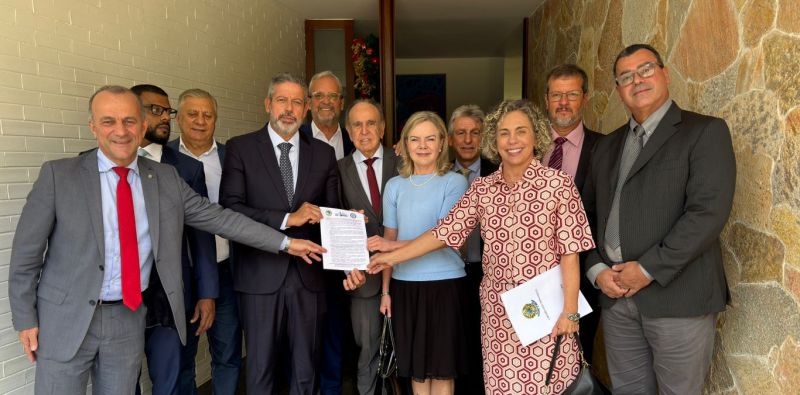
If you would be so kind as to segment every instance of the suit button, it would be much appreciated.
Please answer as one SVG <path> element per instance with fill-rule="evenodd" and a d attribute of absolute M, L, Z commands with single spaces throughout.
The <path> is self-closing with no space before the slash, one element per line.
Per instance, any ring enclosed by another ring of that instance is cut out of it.
<path fill-rule="evenodd" d="M 102 271 L 104 271 L 104 265 L 99 265 L 99 269 Z"/>
<path fill-rule="evenodd" d="M 96 301 L 94 300 L 90 300 L 89 303 L 91 306 L 95 306 L 96 305 Z"/>

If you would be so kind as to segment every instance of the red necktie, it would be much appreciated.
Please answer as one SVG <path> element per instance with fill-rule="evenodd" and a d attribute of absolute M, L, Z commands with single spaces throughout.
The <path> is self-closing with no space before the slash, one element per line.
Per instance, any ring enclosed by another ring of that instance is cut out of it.
<path fill-rule="evenodd" d="M 114 167 L 113 169 L 120 178 L 117 187 L 117 206 L 121 259 L 121 276 L 123 304 L 135 311 L 142 302 L 141 291 L 138 244 L 131 188 L 126 177 L 130 169 L 123 167 Z"/>
<path fill-rule="evenodd" d="M 374 211 L 376 215 L 380 215 L 381 207 L 381 198 L 378 186 L 376 175 L 372 165 L 377 158 L 372 157 L 363 161 L 367 166 L 367 176 L 370 195 L 372 206 Z"/>
<path fill-rule="evenodd" d="M 554 140 L 555 146 L 552 153 L 548 163 L 548 167 L 559 170 L 561 170 L 562 166 L 563 158 L 563 144 L 568 140 L 563 137 L 559 137 Z"/>

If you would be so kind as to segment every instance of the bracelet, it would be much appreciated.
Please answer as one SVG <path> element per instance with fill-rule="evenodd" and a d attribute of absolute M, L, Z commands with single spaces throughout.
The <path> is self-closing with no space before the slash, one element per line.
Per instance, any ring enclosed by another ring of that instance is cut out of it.
<path fill-rule="evenodd" d="M 385 292 L 381 292 L 380 296 L 382 297 L 385 296 L 390 296 L 389 292 L 387 291 Z"/>

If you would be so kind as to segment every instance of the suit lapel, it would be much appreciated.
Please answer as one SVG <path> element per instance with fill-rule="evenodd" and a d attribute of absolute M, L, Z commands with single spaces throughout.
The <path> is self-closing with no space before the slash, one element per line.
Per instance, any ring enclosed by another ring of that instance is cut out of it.
<path fill-rule="evenodd" d="M 626 182 L 642 168 L 655 154 L 663 145 L 677 130 L 676 125 L 681 122 L 681 109 L 674 103 L 673 103 L 658 125 L 656 129 L 642 149 L 641 152 L 632 166 L 626 178 Z"/>
<path fill-rule="evenodd" d="M 585 128 L 584 131 L 584 138 L 581 149 L 578 166 L 576 170 L 575 183 L 579 191 L 582 189 L 591 157 L 591 152 L 598 137 L 593 131 Z"/>
<path fill-rule="evenodd" d="M 152 246 L 153 256 L 158 258 L 159 238 L 159 226 L 160 224 L 159 209 L 160 211 L 159 200 L 158 175 L 151 165 L 150 161 L 140 157 L 138 161 L 139 172 L 148 220 L 149 232 Z"/>
<path fill-rule="evenodd" d="M 291 202 L 291 207 L 294 209 L 296 202 L 300 201 L 299 196 L 302 196 L 309 176 L 313 153 L 313 148 L 310 140 L 314 137 L 309 138 L 307 135 L 300 134 L 299 143 L 298 169 L 297 180 L 295 189 L 293 202 Z"/>
<path fill-rule="evenodd" d="M 398 158 L 392 149 L 384 148 L 384 152 L 382 174 L 381 187 L 381 191 L 383 191 L 388 180 L 397 175 Z"/>
<path fill-rule="evenodd" d="M 263 145 L 257 149 L 260 154 L 263 163 L 269 178 L 273 184 L 276 191 L 281 191 L 284 193 L 278 193 L 283 201 L 286 205 L 286 207 L 291 209 L 291 205 L 285 192 L 285 187 L 283 184 L 283 179 L 280 173 L 278 159 L 275 154 L 274 148 L 269 135 L 266 125 L 260 132 L 260 134 L 256 139 Z M 299 180 L 296 185 L 300 185 Z M 297 191 L 295 191 L 295 196 L 297 195 Z"/>
<path fill-rule="evenodd" d="M 354 207 L 363 207 L 368 214 L 368 216 L 372 216 L 374 218 L 378 218 L 377 213 L 374 212 L 368 196 L 361 183 L 358 173 L 357 168 L 352 156 L 352 155 L 346 157 L 346 161 L 344 164 L 344 170 L 341 175 L 343 180 L 347 183 L 346 187 L 348 190 L 357 191 L 356 196 L 359 202 L 351 202 Z M 342 207 L 345 209 L 349 209 L 352 207 Z"/>
<path fill-rule="evenodd" d="M 608 181 L 610 186 L 607 198 L 612 202 L 619 178 L 619 172 L 620 162 L 625 140 L 629 127 L 627 123 L 614 132 L 606 137 L 609 141 L 608 148 L 609 146 L 608 161 L 607 166 L 610 166 Z"/>
<path fill-rule="evenodd" d="M 90 220 L 98 249 L 102 261 L 105 261 L 104 234 L 102 211 L 101 185 L 97 159 L 97 149 L 92 152 L 83 155 L 83 174 L 81 178 L 83 183 L 84 190 L 89 192 L 85 194 Z"/>

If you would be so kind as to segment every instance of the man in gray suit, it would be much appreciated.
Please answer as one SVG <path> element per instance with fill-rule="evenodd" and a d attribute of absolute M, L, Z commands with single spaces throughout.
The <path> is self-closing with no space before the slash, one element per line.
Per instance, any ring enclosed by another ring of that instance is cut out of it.
<path fill-rule="evenodd" d="M 377 102 L 362 99 L 354 102 L 347 114 L 347 129 L 357 151 L 337 161 L 340 174 L 340 201 L 343 208 L 359 210 L 363 211 L 368 220 L 366 226 L 368 236 L 383 236 L 383 221 L 381 209 L 382 191 L 387 181 L 398 174 L 397 168 L 398 160 L 393 151 L 384 149 L 381 144 L 385 129 L 385 124 L 382 110 Z M 376 386 L 379 344 L 382 321 L 379 310 L 382 294 L 388 294 L 388 289 L 381 292 L 381 274 L 367 275 L 366 283 L 361 287 L 351 292 L 351 319 L 356 345 L 360 347 L 357 372 L 357 388 L 360 395 L 374 394 Z"/>
<path fill-rule="evenodd" d="M 700 394 L 711 362 L 717 313 L 724 310 L 729 297 L 718 238 L 731 209 L 735 183 L 735 161 L 729 129 L 723 120 L 683 110 L 669 98 L 669 73 L 657 51 L 649 45 L 637 44 L 624 49 L 615 60 L 614 71 L 618 94 L 631 114 L 630 121 L 597 142 L 583 196 L 587 213 L 595 218 L 597 249 L 587 256 L 587 278 L 603 292 L 600 299 L 609 371 L 614 394 Z"/>
<path fill-rule="evenodd" d="M 150 272 L 155 268 L 159 272 L 181 339 L 185 342 L 186 328 L 181 276 L 181 239 L 184 224 L 271 252 L 281 251 L 307 259 L 319 259 L 320 247 L 308 241 L 290 239 L 270 228 L 201 198 L 180 178 L 174 167 L 137 157 L 137 150 L 147 127 L 140 99 L 129 89 L 117 86 L 106 86 L 97 91 L 89 101 L 90 127 L 98 142 L 99 149 L 78 157 L 44 163 L 23 209 L 12 246 L 9 279 L 9 295 L 13 323 L 28 358 L 37 362 L 35 393 L 40 394 L 84 394 L 90 373 L 95 394 L 132 394 L 143 355 L 146 308 L 141 303 L 141 291 L 147 289 Z"/>

